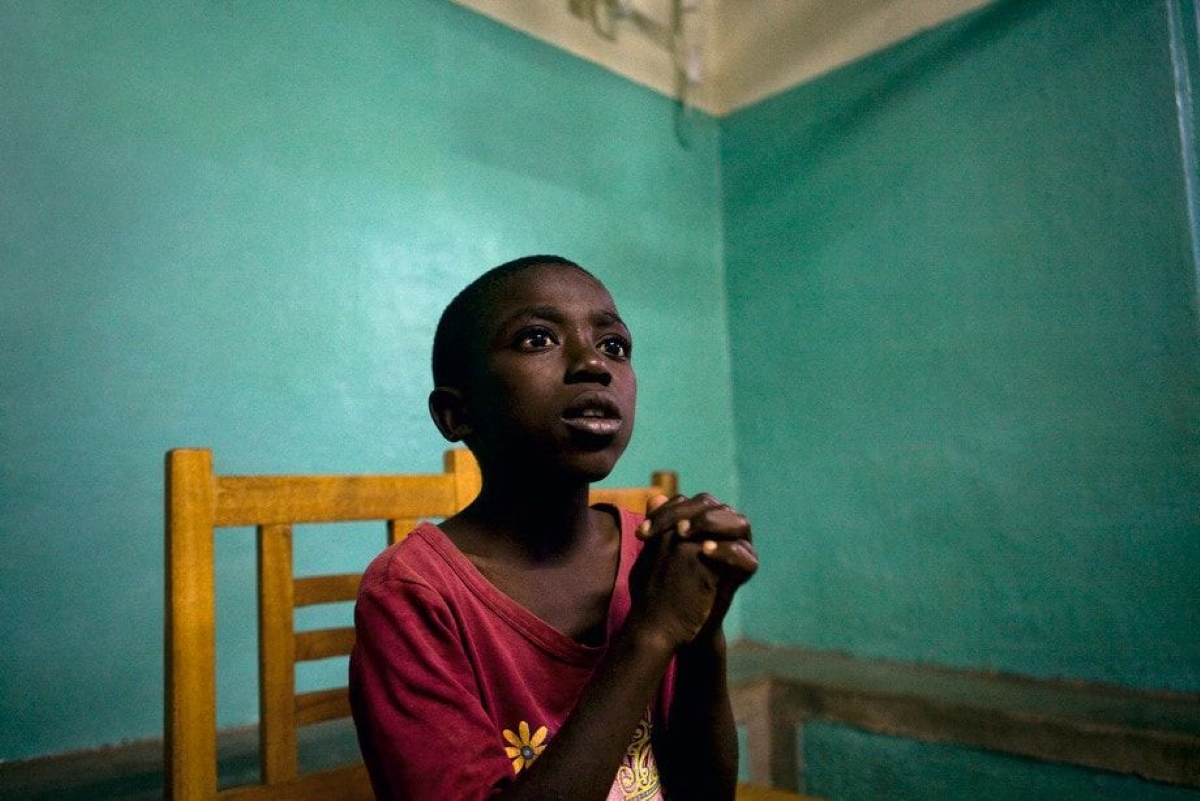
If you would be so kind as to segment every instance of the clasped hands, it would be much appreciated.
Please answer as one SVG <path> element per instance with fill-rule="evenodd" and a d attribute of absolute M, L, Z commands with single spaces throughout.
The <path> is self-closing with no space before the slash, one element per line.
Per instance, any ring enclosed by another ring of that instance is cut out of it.
<path fill-rule="evenodd" d="M 645 518 L 636 535 L 646 543 L 631 573 L 630 580 L 635 612 L 645 624 L 666 635 L 674 647 L 684 646 L 704 638 L 718 635 L 736 590 L 752 576 L 758 567 L 758 557 L 751 541 L 751 526 L 746 518 L 708 494 L 701 494 L 691 498 L 656 496 L 649 501 Z"/>

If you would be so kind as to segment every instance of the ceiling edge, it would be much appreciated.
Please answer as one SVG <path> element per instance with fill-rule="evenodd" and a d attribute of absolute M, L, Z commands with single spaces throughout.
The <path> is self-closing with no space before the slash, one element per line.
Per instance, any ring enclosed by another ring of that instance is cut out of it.
<path fill-rule="evenodd" d="M 702 81 L 688 90 L 688 104 L 719 117 L 807 81 L 987 4 L 992 0 L 753 0 L 701 0 L 698 10 L 687 15 L 686 39 L 702 51 Z M 458 4 L 596 64 L 668 97 L 677 97 L 676 69 L 670 50 L 647 33 L 647 28 L 669 26 L 670 0 L 625 0 L 636 17 L 618 21 L 610 30 L 572 12 L 570 0 L 452 0 Z M 606 38 L 598 28 L 612 33 Z"/>

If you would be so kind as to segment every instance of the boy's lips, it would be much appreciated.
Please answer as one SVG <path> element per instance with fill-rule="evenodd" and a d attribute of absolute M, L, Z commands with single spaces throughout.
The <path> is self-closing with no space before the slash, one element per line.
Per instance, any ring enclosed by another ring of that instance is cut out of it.
<path fill-rule="evenodd" d="M 619 432 L 624 422 L 620 409 L 614 401 L 604 393 L 590 392 L 582 395 L 572 401 L 562 414 L 562 420 L 570 429 L 594 436 L 612 436 Z"/>

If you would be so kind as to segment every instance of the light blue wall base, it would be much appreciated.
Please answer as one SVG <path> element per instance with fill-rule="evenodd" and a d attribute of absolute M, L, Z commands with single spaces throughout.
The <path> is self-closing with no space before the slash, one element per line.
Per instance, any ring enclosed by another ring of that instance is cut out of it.
<path fill-rule="evenodd" d="M 1141 801 L 1197 801 L 1200 791 L 1150 782 L 1131 776 L 1116 775 L 945 745 L 924 743 L 872 734 L 830 724 L 813 723 L 805 727 L 803 759 L 807 769 L 806 791 L 818 797 L 848 801 L 878 799 L 922 801 L 935 798 L 941 801 L 1022 801 L 1076 799 L 1107 801 L 1134 799 Z"/>

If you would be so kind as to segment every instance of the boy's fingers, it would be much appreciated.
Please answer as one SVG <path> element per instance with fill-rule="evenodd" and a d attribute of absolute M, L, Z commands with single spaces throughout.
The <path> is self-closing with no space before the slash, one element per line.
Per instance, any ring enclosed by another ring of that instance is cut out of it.
<path fill-rule="evenodd" d="M 647 519 L 644 538 L 673 529 L 683 538 L 699 537 L 703 535 L 703 539 L 751 539 L 750 523 L 746 518 L 711 496 L 702 494 L 692 498 L 674 499 Z"/>
<path fill-rule="evenodd" d="M 744 516 L 725 505 L 704 510 L 694 518 L 693 526 L 709 535 L 721 539 L 740 539 L 751 540 L 751 530 L 749 522 Z"/>
<path fill-rule="evenodd" d="M 693 526 L 691 519 L 704 509 L 718 505 L 717 501 L 707 494 L 703 494 L 690 498 L 683 496 L 677 496 L 659 507 L 655 511 L 648 519 L 651 523 L 646 535 L 656 534 L 671 529 L 676 529 L 682 536 L 686 536 L 688 529 Z M 680 523 L 685 520 L 690 521 L 679 530 Z"/>
<path fill-rule="evenodd" d="M 667 499 L 665 495 L 657 494 L 647 500 L 645 513 L 646 517 L 638 526 L 636 530 L 636 536 L 640 539 L 646 539 L 649 535 L 651 528 L 651 522 L 650 515 L 665 503 Z"/>
<path fill-rule="evenodd" d="M 650 497 L 647 502 L 646 509 L 646 517 L 639 525 L 636 530 L 636 535 L 640 540 L 645 540 L 650 538 L 654 529 L 654 514 L 665 505 L 669 503 L 670 499 L 665 494 L 657 494 Z"/>
<path fill-rule="evenodd" d="M 705 558 L 726 570 L 741 575 L 744 580 L 754 573 L 758 566 L 758 559 L 757 554 L 752 545 L 746 540 L 705 540 L 702 545 L 701 552 Z"/>
<path fill-rule="evenodd" d="M 655 511 L 666 503 L 667 503 L 669 499 L 666 495 L 660 493 L 653 496 L 648 499 L 646 513 L 648 515 Z"/>

